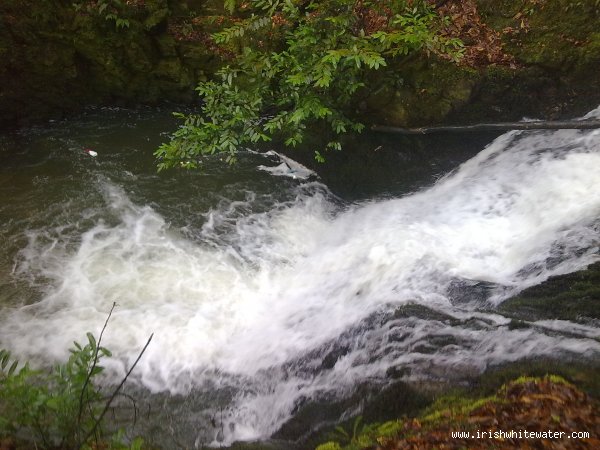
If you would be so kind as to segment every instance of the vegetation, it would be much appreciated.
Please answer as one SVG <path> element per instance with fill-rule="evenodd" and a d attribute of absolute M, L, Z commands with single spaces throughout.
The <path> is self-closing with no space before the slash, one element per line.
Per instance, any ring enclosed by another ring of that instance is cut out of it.
<path fill-rule="evenodd" d="M 117 30 L 130 27 L 130 22 L 127 18 L 123 17 L 123 11 L 127 8 L 137 7 L 144 2 L 136 1 L 106 0 L 98 0 L 94 2 L 81 0 L 73 2 L 74 9 L 79 13 L 83 13 L 94 16 L 103 17 L 105 20 L 113 22 Z"/>
<path fill-rule="evenodd" d="M 87 333 L 87 341 L 85 345 L 75 342 L 69 359 L 66 363 L 57 365 L 50 371 L 34 370 L 27 364 L 20 366 L 17 360 L 11 360 L 10 352 L 0 349 L 0 445 L 5 440 L 22 439 L 33 443 L 36 448 L 47 449 L 59 448 L 64 450 L 97 448 L 100 442 L 103 448 L 139 450 L 143 441 L 138 437 L 126 446 L 121 432 L 108 439 L 102 425 L 104 416 L 120 389 L 135 366 L 134 364 L 117 389 L 107 398 L 95 382 L 98 376 L 104 371 L 100 364 L 103 357 L 111 357 L 111 352 L 101 345 L 102 335 L 106 326 L 106 322 L 98 340 L 91 333 Z M 137 359 L 141 357 L 151 339 L 151 337 Z"/>
<path fill-rule="evenodd" d="M 454 449 L 471 448 L 476 441 L 477 448 L 509 449 L 514 448 L 555 448 L 568 442 L 570 448 L 595 448 L 600 442 L 596 437 L 600 431 L 600 424 L 598 406 L 582 392 L 562 378 L 554 375 L 550 375 L 541 378 L 521 377 L 504 385 L 492 395 L 481 398 L 471 398 L 453 395 L 441 397 L 418 418 L 395 420 L 381 424 L 371 424 L 358 428 L 359 420 L 355 421 L 352 435 L 344 431 L 342 439 L 334 439 L 317 447 L 317 450 L 357 450 L 367 448 L 390 449 L 404 448 L 409 449 L 442 448 Z M 566 433 L 585 430 L 589 433 L 590 438 L 573 440 L 549 439 L 493 438 L 487 437 L 475 441 L 466 437 L 453 438 L 451 432 L 468 432 L 475 434 L 479 431 L 525 431 L 529 432 L 562 431 Z"/>
<path fill-rule="evenodd" d="M 5 0 L 0 3 L 0 85 L 0 127 L 12 127 L 63 116 L 87 105 L 157 104 L 165 101 L 188 104 L 199 100 L 194 90 L 199 81 L 222 83 L 216 72 L 226 64 L 239 70 L 246 50 L 261 60 L 271 61 L 275 54 L 289 62 L 311 69 L 330 50 L 353 50 L 354 39 L 358 50 L 384 45 L 372 37 L 377 33 L 393 34 L 403 29 L 408 37 L 411 31 L 400 23 L 393 23 L 392 12 L 402 18 L 417 8 L 423 19 L 430 16 L 426 35 L 415 33 L 424 46 L 411 45 L 408 54 L 391 55 L 392 48 L 380 49 L 387 65 L 369 69 L 361 59 L 358 81 L 362 83 L 346 106 L 336 91 L 345 80 L 343 62 L 353 65 L 351 54 L 340 58 L 329 87 L 299 86 L 300 95 L 313 92 L 331 111 L 339 111 L 352 122 L 367 122 L 397 126 L 419 126 L 451 121 L 462 124 L 483 121 L 518 120 L 524 116 L 558 119 L 580 115 L 598 105 L 598 79 L 596 75 L 600 54 L 597 0 L 563 1 L 530 0 L 497 2 L 477 0 L 398 1 L 324 0 L 287 2 L 301 11 L 297 21 L 281 13 L 282 5 L 271 16 L 255 2 L 226 2 L 230 7 L 238 5 L 233 14 L 224 14 L 222 2 L 187 0 L 77 0 L 62 2 L 27 0 Z M 270 88 L 284 98 L 261 98 L 262 119 L 295 106 L 284 94 L 285 74 L 275 72 Z M 293 38 L 306 25 L 316 30 L 320 44 L 303 50 L 310 55 L 295 61 L 287 53 L 287 36 Z M 301 123 L 320 126 L 313 135 L 323 136 L 326 142 L 341 141 L 332 125 L 333 115 L 322 118 L 310 117 Z M 197 163 L 199 153 L 190 158 L 175 145 L 159 163 Z M 244 93 L 253 93 L 252 77 L 238 71 L 233 84 Z M 331 49 L 322 45 L 323 37 L 338 26 L 344 33 Z M 294 133 L 257 130 L 270 138 L 289 139 Z M 243 30 L 243 36 L 230 36 L 229 43 L 219 40 L 226 29 Z M 444 55 L 463 56 L 459 65 L 426 53 Z M 347 30 L 326 18 L 345 17 L 351 25 Z M 465 47 L 451 46 L 445 54 L 442 43 L 457 43 L 459 38 Z M 185 149 L 185 139 L 177 138 Z M 261 77 L 267 72 L 255 69 Z M 283 124 L 290 131 L 297 127 Z M 251 21 L 249 30 L 242 26 Z M 200 111 L 206 121 L 211 118 Z"/>
<path fill-rule="evenodd" d="M 329 138 L 325 149 L 341 149 L 340 137 L 347 133 L 361 131 L 365 125 L 348 113 L 367 82 L 369 73 L 387 67 L 392 58 L 405 58 L 424 52 L 455 60 L 461 57 L 462 43 L 459 39 L 443 36 L 441 32 L 446 22 L 437 15 L 427 0 L 390 0 L 385 2 L 364 0 L 287 1 L 277 0 L 252 0 L 241 5 L 229 19 L 228 26 L 213 35 L 214 41 L 235 57 L 217 72 L 217 80 L 201 82 L 197 89 L 203 100 L 200 114 L 178 115 L 185 121 L 171 141 L 161 146 L 156 155 L 159 159 L 159 170 L 175 166 L 196 167 L 200 156 L 221 153 L 229 163 L 235 162 L 237 150 L 247 145 L 279 138 L 288 146 L 293 147 L 303 142 L 308 126 L 319 124 Z M 323 162 L 323 154 L 317 149 L 314 157 Z M 235 1 L 228 1 L 230 12 L 234 11 Z"/>

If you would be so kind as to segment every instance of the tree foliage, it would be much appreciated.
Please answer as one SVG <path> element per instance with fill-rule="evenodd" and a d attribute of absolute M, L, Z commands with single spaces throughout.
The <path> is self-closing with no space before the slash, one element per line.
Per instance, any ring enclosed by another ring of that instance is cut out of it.
<path fill-rule="evenodd" d="M 462 46 L 460 40 L 442 36 L 443 21 L 426 0 L 250 0 L 237 7 L 235 0 L 228 0 L 224 5 L 233 13 L 227 26 L 213 35 L 214 41 L 236 56 L 219 70 L 215 80 L 200 83 L 197 89 L 204 101 L 198 114 L 179 115 L 184 124 L 173 134 L 171 141 L 162 145 L 156 152 L 159 170 L 175 166 L 196 167 L 202 156 L 221 153 L 229 163 L 235 162 L 238 149 L 257 143 L 279 138 L 288 146 L 294 147 L 304 140 L 307 129 L 315 123 L 325 124 L 329 137 L 326 149 L 341 149 L 340 137 L 348 133 L 360 132 L 365 125 L 347 113 L 359 90 L 364 89 L 368 73 L 388 67 L 391 59 L 405 57 L 421 52 L 442 54 L 453 59 L 460 58 Z M 318 149 L 314 156 L 319 161 L 325 160 Z"/>

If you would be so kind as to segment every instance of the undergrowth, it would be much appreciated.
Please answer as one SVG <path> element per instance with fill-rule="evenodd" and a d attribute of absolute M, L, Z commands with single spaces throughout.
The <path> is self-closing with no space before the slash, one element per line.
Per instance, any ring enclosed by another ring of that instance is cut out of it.
<path fill-rule="evenodd" d="M 66 363 L 56 365 L 49 370 L 38 370 L 31 368 L 28 363 L 22 364 L 15 360 L 7 350 L 0 350 L 0 442 L 10 442 L 19 449 L 19 443 L 32 444 L 35 449 L 50 449 L 73 450 L 97 448 L 139 450 L 143 444 L 140 437 L 126 443 L 123 431 L 108 436 L 104 426 L 104 417 L 110 406 L 151 341 L 151 336 L 135 362 L 116 389 L 107 395 L 97 383 L 98 377 L 105 368 L 100 364 L 103 358 L 112 356 L 110 351 L 101 345 L 102 336 L 115 305 L 113 305 L 98 339 L 91 333 L 87 333 L 87 343 L 83 344 L 74 341 L 74 347 L 69 350 L 71 355 Z"/>

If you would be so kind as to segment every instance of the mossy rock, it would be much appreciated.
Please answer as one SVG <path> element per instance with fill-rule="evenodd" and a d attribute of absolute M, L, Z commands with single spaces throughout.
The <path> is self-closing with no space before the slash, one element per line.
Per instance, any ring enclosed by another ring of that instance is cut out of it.
<path fill-rule="evenodd" d="M 177 43 L 173 37 L 165 33 L 158 35 L 154 37 L 154 43 L 158 49 L 159 53 L 162 57 L 177 57 L 178 53 L 178 47 Z"/>
<path fill-rule="evenodd" d="M 485 22 L 501 34 L 506 52 L 513 55 L 518 66 L 511 77 L 506 75 L 505 80 L 512 83 L 513 89 L 498 89 L 497 80 L 487 77 L 481 87 L 482 91 L 497 91 L 498 95 L 494 93 L 475 98 L 475 105 L 488 105 L 490 97 L 496 100 L 492 107 L 502 110 L 502 114 L 491 114 L 492 120 L 500 118 L 513 120 L 526 116 L 554 119 L 578 116 L 588 111 L 600 104 L 600 79 L 597 75 L 600 64 L 598 29 L 600 22 L 600 5 L 594 0 L 573 1 L 569 0 L 539 2 L 508 0 L 497 1 L 478 0 L 479 10 Z M 484 107 L 479 106 L 479 111 L 486 117 Z"/>
<path fill-rule="evenodd" d="M 481 76 L 477 70 L 444 61 L 419 59 L 409 62 L 398 61 L 397 73 L 403 77 L 398 80 L 396 87 L 387 80 L 377 80 L 366 101 L 367 114 L 372 122 L 400 126 L 416 126 L 426 124 L 439 123 L 445 120 L 450 113 L 462 107 L 468 103 Z"/>
<path fill-rule="evenodd" d="M 179 44 L 178 48 L 181 55 L 182 59 L 187 66 L 194 68 L 213 72 L 220 67 L 220 62 L 217 57 L 208 50 L 202 43 L 190 42 L 183 42 Z"/>
<path fill-rule="evenodd" d="M 600 379 L 597 375 L 600 370 L 600 362 L 569 360 L 557 360 L 546 357 L 542 358 L 528 358 L 514 362 L 491 367 L 485 372 L 469 382 L 469 387 L 458 390 L 461 395 L 478 396 L 486 396 L 491 395 L 504 384 L 519 377 L 541 377 L 550 374 L 555 374 L 576 385 L 596 400 L 600 400 Z"/>
<path fill-rule="evenodd" d="M 202 9 L 204 2 L 155 0 L 148 0 L 138 5 L 124 6 L 120 13 L 128 25 L 117 28 L 115 20 L 108 20 L 99 12 L 95 14 L 87 10 L 77 10 L 71 2 L 41 2 L 30 0 L 6 0 L 0 3 L 0 57 L 4 61 L 0 68 L 0 126 L 6 127 L 56 117 L 86 105 L 112 103 L 120 104 L 153 103 L 165 101 L 190 102 L 197 97 L 194 91 L 199 77 L 206 78 L 219 65 L 208 56 L 202 43 L 179 43 L 169 34 L 167 23 L 174 10 L 196 11 Z M 186 46 L 185 57 L 180 56 L 181 45 Z"/>
<path fill-rule="evenodd" d="M 585 323 L 600 319 L 600 263 L 596 263 L 584 270 L 569 274 L 552 277 L 539 285 L 526 289 L 517 296 L 502 303 L 499 308 L 500 312 L 516 319 L 527 320 L 558 319 Z"/>
<path fill-rule="evenodd" d="M 316 450 L 357 450 L 371 448 L 393 449 L 400 448 L 470 448 L 474 441 L 455 439 L 450 432 L 468 430 L 475 434 L 479 430 L 514 430 L 545 431 L 551 426 L 553 430 L 572 431 L 573 423 L 579 423 L 588 431 L 592 430 L 590 444 L 580 448 L 594 448 L 595 434 L 600 428 L 598 405 L 571 383 L 559 376 L 547 375 L 542 377 L 521 376 L 500 386 L 489 396 L 469 396 L 456 392 L 442 397 L 432 404 L 417 417 L 397 419 L 383 424 L 376 423 L 354 426 L 352 431 L 318 446 Z M 519 442 L 506 439 L 480 439 L 476 448 L 511 449 Z M 554 443 L 539 439 L 535 448 L 555 448 Z"/>
<path fill-rule="evenodd" d="M 159 28 L 166 26 L 166 23 L 170 15 L 170 11 L 167 7 L 155 10 L 154 9 L 151 13 L 143 22 L 144 28 L 149 31 L 153 31 Z"/>

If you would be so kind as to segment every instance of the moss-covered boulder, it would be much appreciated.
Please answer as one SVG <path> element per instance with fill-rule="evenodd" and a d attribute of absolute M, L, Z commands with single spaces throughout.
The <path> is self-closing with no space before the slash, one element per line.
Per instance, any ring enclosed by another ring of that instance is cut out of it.
<path fill-rule="evenodd" d="M 500 305 L 500 310 L 503 314 L 513 317 L 518 320 L 531 320 L 554 319 L 567 320 L 585 323 L 590 323 L 600 320 L 600 263 L 595 263 L 585 270 L 569 274 L 552 277 L 539 285 L 529 288 Z"/>
<path fill-rule="evenodd" d="M 398 77 L 392 81 L 388 78 L 374 81 L 374 88 L 368 95 L 361 107 L 371 122 L 387 125 L 409 126 L 441 122 L 453 112 L 465 106 L 469 101 L 481 77 L 478 71 L 468 66 L 459 66 L 447 61 L 423 58 L 416 60 L 397 63 L 395 69 Z"/>
<path fill-rule="evenodd" d="M 220 61 L 209 47 L 203 23 L 194 19 L 204 14 L 204 2 L 155 0 L 120 2 L 105 0 L 97 2 L 71 1 L 43 2 L 31 0 L 4 0 L 0 7 L 0 127 L 12 126 L 60 115 L 88 104 L 151 104 L 164 101 L 189 102 L 196 100 L 195 87 L 199 79 L 220 65 Z"/>
<path fill-rule="evenodd" d="M 481 82 L 468 107 L 463 110 L 463 120 L 490 119 L 518 119 L 524 116 L 532 116 L 551 119 L 580 115 L 600 105 L 600 78 L 597 71 L 600 66 L 600 47 L 598 43 L 598 32 L 600 25 L 600 4 L 594 0 L 584 0 L 576 2 L 569 0 L 543 1 L 537 0 L 511 1 L 478 0 L 479 11 L 484 21 L 501 34 L 504 51 L 513 56 L 516 65 L 514 69 L 492 66 L 485 68 Z"/>
<path fill-rule="evenodd" d="M 594 0 L 571 1 L 567 0 L 548 1 L 542 0 L 448 0 L 441 5 L 440 13 L 446 15 L 450 21 L 449 32 L 465 42 L 465 56 L 460 64 L 433 58 L 397 62 L 400 80 L 375 80 L 372 91 L 361 109 L 372 122 L 400 126 L 409 126 L 449 122 L 462 123 L 507 120 L 520 120 L 524 115 L 552 119 L 580 115 L 600 105 L 600 78 L 597 71 L 600 66 L 600 4 Z"/>

